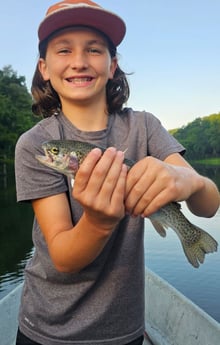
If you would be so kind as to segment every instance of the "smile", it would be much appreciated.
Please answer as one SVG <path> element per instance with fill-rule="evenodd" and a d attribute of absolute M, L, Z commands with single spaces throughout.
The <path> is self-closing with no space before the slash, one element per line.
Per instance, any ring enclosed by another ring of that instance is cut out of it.
<path fill-rule="evenodd" d="M 71 78 L 67 78 L 66 80 L 69 82 L 76 84 L 82 84 L 86 82 L 90 82 L 94 79 L 91 77 L 75 77 Z"/>

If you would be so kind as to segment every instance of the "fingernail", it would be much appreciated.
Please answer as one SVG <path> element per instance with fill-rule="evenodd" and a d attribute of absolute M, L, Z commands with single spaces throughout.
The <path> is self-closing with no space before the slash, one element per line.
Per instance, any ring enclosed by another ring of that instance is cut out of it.
<path fill-rule="evenodd" d="M 116 152 L 116 148 L 114 147 L 108 147 L 107 150 L 112 152 Z"/>
<path fill-rule="evenodd" d="M 100 154 L 101 150 L 102 149 L 96 148 L 95 148 L 91 150 L 91 152 L 98 153 Z"/>
<path fill-rule="evenodd" d="M 122 158 L 123 160 L 124 158 L 124 152 L 120 151 L 117 152 L 118 157 Z"/>

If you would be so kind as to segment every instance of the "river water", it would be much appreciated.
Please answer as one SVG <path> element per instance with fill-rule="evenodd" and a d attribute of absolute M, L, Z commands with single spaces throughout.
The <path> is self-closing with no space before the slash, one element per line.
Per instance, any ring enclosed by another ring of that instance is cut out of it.
<path fill-rule="evenodd" d="M 169 282 L 175 287 L 219 322 L 220 322 L 220 250 L 216 253 L 210 254 L 206 256 L 204 264 L 197 269 L 193 268 L 188 262 L 184 254 L 179 240 L 173 230 L 168 229 L 166 238 L 161 238 L 153 228 L 149 220 L 146 220 L 145 233 L 145 244 L 146 266 Z M 0 299 L 2 298 L 23 280 L 23 271 L 27 260 L 31 257 L 33 250 L 31 236 L 31 230 L 33 215 L 30 204 L 16 204 L 14 176 L 13 172 L 9 172 L 6 177 L 0 176 L 0 217 L 1 221 L 0 230 Z M 220 211 L 211 219 L 196 217 L 189 212 L 183 203 L 182 207 L 184 213 L 190 221 L 208 232 L 220 243 Z M 220 190 L 220 167 L 196 166 L 198 171 L 214 180 Z"/>

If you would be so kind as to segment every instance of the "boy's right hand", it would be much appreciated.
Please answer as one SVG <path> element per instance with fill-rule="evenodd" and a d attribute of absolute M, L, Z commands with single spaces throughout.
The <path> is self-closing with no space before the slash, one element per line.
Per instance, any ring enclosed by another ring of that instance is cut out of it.
<path fill-rule="evenodd" d="M 124 157 L 124 153 L 112 147 L 106 150 L 103 155 L 100 149 L 93 149 L 84 160 L 77 173 L 75 179 L 73 191 L 73 196 L 82 206 L 84 210 L 84 214 L 89 222 L 96 226 L 109 231 L 112 231 L 120 220 L 124 217 L 125 213 L 124 199 L 125 197 L 125 189 L 127 172 L 127 168 L 123 163 Z"/>

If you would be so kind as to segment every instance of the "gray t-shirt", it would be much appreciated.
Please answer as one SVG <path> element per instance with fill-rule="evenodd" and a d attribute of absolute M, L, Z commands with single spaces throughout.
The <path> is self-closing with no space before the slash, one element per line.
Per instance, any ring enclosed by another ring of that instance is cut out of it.
<path fill-rule="evenodd" d="M 96 260 L 78 273 L 60 273 L 54 267 L 48 252 L 46 242 L 35 218 L 33 225 L 33 239 L 35 250 L 33 257 L 28 263 L 25 270 L 25 282 L 23 290 L 19 319 L 19 327 L 24 334 L 37 342 L 47 345 L 121 345 L 129 342 L 143 334 L 144 328 L 144 249 L 143 245 L 144 221 L 141 217 L 134 218 L 126 216 L 120 223 L 113 233 L 106 246 Z M 126 150 L 126 158 L 137 161 L 146 156 L 151 155 L 162 160 L 172 153 L 185 151 L 183 147 L 162 127 L 160 121 L 151 114 L 144 112 L 136 112 L 131 109 L 125 108 L 122 114 L 109 115 L 108 127 L 104 130 L 93 132 L 84 132 L 76 128 L 62 113 L 42 120 L 35 126 L 21 136 L 17 143 L 15 162 L 17 194 L 17 201 L 27 201 L 61 193 L 68 193 L 72 215 L 73 223 L 77 223 L 83 212 L 81 206 L 73 199 L 71 184 L 63 175 L 41 164 L 36 160 L 35 155 L 44 153 L 40 145 L 46 140 L 63 138 L 90 142 L 104 147 L 113 146 L 122 151 Z"/>

